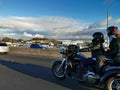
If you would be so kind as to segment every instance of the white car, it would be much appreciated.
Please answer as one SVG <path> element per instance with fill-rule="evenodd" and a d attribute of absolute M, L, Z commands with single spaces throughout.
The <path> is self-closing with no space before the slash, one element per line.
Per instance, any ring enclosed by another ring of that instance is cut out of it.
<path fill-rule="evenodd" d="M 5 43 L 0 43 L 0 53 L 8 54 L 7 53 L 9 52 L 9 46 Z"/>

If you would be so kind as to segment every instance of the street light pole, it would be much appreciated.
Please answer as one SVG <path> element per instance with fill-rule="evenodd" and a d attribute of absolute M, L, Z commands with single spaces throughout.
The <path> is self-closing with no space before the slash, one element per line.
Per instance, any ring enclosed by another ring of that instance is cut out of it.
<path fill-rule="evenodd" d="M 106 1 L 107 7 L 107 11 L 106 16 L 107 14 L 107 27 L 108 29 L 109 21 L 109 0 Z M 107 49 L 109 46 L 109 38 L 107 36 Z"/>
<path fill-rule="evenodd" d="M 107 18 L 107 27 L 108 29 L 109 22 L 108 17 L 109 19 L 109 1 L 111 0 L 107 0 L 106 2 L 107 6 L 107 14 L 106 12 Z"/>

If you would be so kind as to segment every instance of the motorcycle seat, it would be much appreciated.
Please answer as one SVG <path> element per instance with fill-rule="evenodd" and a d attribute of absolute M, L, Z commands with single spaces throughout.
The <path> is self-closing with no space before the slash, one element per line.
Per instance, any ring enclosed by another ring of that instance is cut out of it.
<path fill-rule="evenodd" d="M 105 64 L 107 64 L 111 66 L 120 66 L 120 62 L 115 62 L 115 60 L 111 59 L 106 59 L 105 62 Z"/>

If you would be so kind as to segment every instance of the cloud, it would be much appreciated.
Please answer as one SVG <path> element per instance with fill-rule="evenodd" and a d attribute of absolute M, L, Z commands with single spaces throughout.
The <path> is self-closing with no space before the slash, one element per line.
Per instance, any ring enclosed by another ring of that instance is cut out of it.
<path fill-rule="evenodd" d="M 89 29 L 94 28 L 104 27 L 107 26 L 107 19 L 104 20 L 100 22 L 101 21 L 99 21 L 89 25 L 88 29 L 89 27 Z M 112 17 L 110 17 L 112 16 L 108 17 L 108 22 L 111 23 L 115 23 L 113 22 L 112 21 Z"/>
<path fill-rule="evenodd" d="M 28 37 L 32 37 L 32 34 L 29 34 L 25 32 L 23 34 Z"/>
<path fill-rule="evenodd" d="M 120 23 L 120 18 L 113 20 L 113 23 Z"/>
<path fill-rule="evenodd" d="M 21 29 L 33 29 L 40 28 L 36 23 L 35 25 L 34 18 L 26 17 L 28 18 L 22 17 L 6 17 L 8 18 L 4 17 L 0 17 L 0 26 L 1 28 L 5 28 L 16 29 L 16 28 Z"/>
<path fill-rule="evenodd" d="M 24 32 L 23 35 L 27 37 L 34 38 L 35 37 L 39 38 L 43 38 L 44 36 L 39 34 L 35 34 L 35 35 L 27 33 L 28 32 Z"/>
<path fill-rule="evenodd" d="M 13 16 L 11 17 L 0 17 L 0 32 L 2 36 L 8 36 L 18 38 L 26 38 L 28 39 L 34 37 L 44 37 L 58 39 L 90 39 L 92 34 L 96 31 L 106 32 L 104 31 L 106 31 L 107 19 L 106 19 L 102 21 L 98 21 L 93 23 L 83 22 L 82 21 L 70 18 L 62 17 L 53 16 L 37 17 L 21 17 Z M 115 19 L 110 16 L 108 19 L 110 25 L 111 24 L 116 23 L 116 24 L 120 23 L 120 18 Z"/>

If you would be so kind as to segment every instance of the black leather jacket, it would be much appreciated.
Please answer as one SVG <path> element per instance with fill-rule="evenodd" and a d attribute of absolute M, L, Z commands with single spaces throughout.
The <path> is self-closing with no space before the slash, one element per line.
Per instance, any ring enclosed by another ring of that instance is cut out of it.
<path fill-rule="evenodd" d="M 110 41 L 109 50 L 107 52 L 109 57 L 116 60 L 118 62 L 120 62 L 120 38 L 113 38 L 111 42 Z"/>
<path fill-rule="evenodd" d="M 84 48 L 80 51 L 90 51 L 91 52 L 91 56 L 95 58 L 96 58 L 101 55 L 104 55 L 105 51 L 104 49 L 103 42 L 102 42 L 98 39 L 93 39 L 92 42 L 91 46 L 87 47 L 89 48 Z"/>
<path fill-rule="evenodd" d="M 103 42 L 102 44 L 98 38 L 98 40 L 94 40 L 93 38 L 92 42 L 92 46 L 88 48 L 91 50 L 92 57 L 98 57 L 100 55 L 104 55 L 104 51 Z"/>

